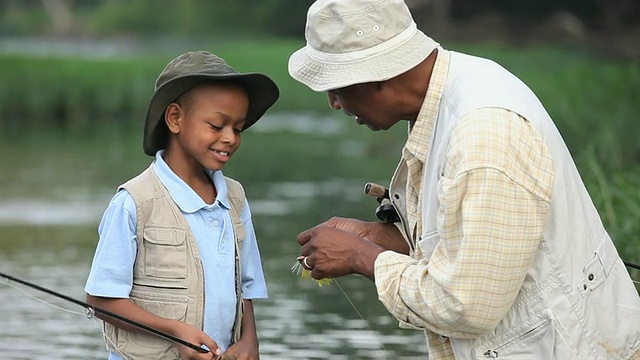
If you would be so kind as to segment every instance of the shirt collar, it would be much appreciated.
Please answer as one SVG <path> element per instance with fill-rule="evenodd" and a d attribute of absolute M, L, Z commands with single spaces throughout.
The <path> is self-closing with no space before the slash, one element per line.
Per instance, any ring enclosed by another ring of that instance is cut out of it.
<path fill-rule="evenodd" d="M 408 139 L 404 147 L 403 153 L 407 152 L 424 162 L 430 149 L 434 126 L 436 121 L 450 62 L 450 52 L 438 46 L 438 53 L 433 68 L 426 95 L 421 108 L 412 129 L 410 124 L 408 130 Z"/>
<path fill-rule="evenodd" d="M 212 206 L 211 204 L 207 204 L 195 191 L 168 166 L 162 157 L 164 150 L 159 150 L 155 156 L 155 160 L 153 164 L 153 169 L 158 177 L 169 193 L 176 205 L 185 213 L 194 213 L 201 209 Z M 227 194 L 227 187 L 225 178 L 221 170 L 214 171 L 206 169 L 207 173 L 212 180 L 217 192 L 216 201 L 229 210 L 230 206 Z"/>

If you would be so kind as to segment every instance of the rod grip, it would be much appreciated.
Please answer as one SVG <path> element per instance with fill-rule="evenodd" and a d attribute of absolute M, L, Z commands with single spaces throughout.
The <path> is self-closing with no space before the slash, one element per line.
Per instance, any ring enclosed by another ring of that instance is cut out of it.
<path fill-rule="evenodd" d="M 364 187 L 364 193 L 368 195 L 374 196 L 380 198 L 384 198 L 389 199 L 389 191 L 383 186 L 382 185 L 371 182 L 367 182 Z"/>

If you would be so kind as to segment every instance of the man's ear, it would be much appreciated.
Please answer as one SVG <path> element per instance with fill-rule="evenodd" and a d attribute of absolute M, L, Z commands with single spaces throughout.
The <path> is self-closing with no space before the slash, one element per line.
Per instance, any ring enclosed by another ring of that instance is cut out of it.
<path fill-rule="evenodd" d="M 166 107 L 164 115 L 165 122 L 168 128 L 171 133 L 175 134 L 179 133 L 180 126 L 182 118 L 182 113 L 183 113 L 182 109 L 178 103 L 172 102 Z"/>
<path fill-rule="evenodd" d="M 327 93 L 327 97 L 329 105 L 332 110 L 340 110 L 341 108 L 340 103 L 339 105 L 338 97 L 335 91 L 328 91 Z"/>

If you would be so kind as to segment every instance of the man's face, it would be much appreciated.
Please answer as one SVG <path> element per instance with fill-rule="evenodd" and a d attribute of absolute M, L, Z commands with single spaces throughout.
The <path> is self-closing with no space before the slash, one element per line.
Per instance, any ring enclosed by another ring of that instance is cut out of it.
<path fill-rule="evenodd" d="M 387 103 L 387 96 L 385 96 L 383 83 L 365 83 L 348 86 L 344 88 L 329 90 L 327 94 L 330 107 L 335 110 L 341 110 L 347 115 L 355 118 L 357 124 L 361 125 L 365 125 L 374 131 L 383 130 L 387 130 L 399 120 L 389 116 L 392 110 Z"/>

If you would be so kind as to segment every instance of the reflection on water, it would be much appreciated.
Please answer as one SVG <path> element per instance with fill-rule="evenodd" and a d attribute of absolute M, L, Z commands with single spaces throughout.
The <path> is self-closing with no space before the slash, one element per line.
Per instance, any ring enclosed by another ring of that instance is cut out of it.
<path fill-rule="evenodd" d="M 329 189 L 344 188 L 333 184 L 299 184 L 301 191 L 292 193 L 291 184 L 274 184 L 265 194 L 268 198 L 252 201 L 270 298 L 255 303 L 262 359 L 425 359 L 424 337 L 418 332 L 398 329 L 397 324 L 378 303 L 372 282 L 354 275 L 338 280 L 347 297 L 335 283 L 321 288 L 311 281 L 299 279 L 289 271 L 299 249 L 294 237 L 302 228 L 305 221 L 297 217 L 305 209 L 318 206 L 315 196 L 340 198 L 345 194 L 329 194 Z M 20 202 L 19 211 L 10 212 L 13 202 L 0 205 L 0 222 L 6 224 L 0 228 L 0 271 L 84 301 L 83 287 L 95 245 L 96 225 L 100 211 L 91 204 L 76 203 L 56 204 L 37 202 Z M 0 359 L 106 359 L 97 319 L 87 320 L 83 307 L 0 279 Z M 86 220 L 87 225 L 68 225 L 71 218 Z M 290 197 L 281 196 L 283 187 L 288 188 Z M 23 226 L 6 225 L 11 218 Z M 29 296 L 50 302 L 52 307 Z M 318 209 L 322 213 L 329 213 L 331 209 Z M 331 201 L 324 201 L 325 206 L 331 206 Z M 107 204 L 99 201 L 101 208 Z"/>
<path fill-rule="evenodd" d="M 84 201 L 68 202 L 56 202 L 42 199 L 36 200 L 17 199 L 0 202 L 0 224 L 28 224 L 36 226 L 49 225 L 66 225 L 93 224 L 99 219 L 108 201 L 106 197 L 102 202 L 88 202 Z"/>
<path fill-rule="evenodd" d="M 95 322 L 86 318 L 82 307 L 4 280 L 0 280 L 0 355 L 1 359 L 95 359 L 104 358 L 98 327 Z M 30 281 L 47 288 L 60 292 L 77 299 L 84 299 L 81 282 L 88 270 L 87 251 L 81 253 L 68 248 L 62 248 L 54 253 L 49 247 L 28 246 L 15 251 L 4 251 L 0 252 L 0 271 L 21 279 Z M 7 239 L 2 239 L 0 249 L 4 249 Z M 37 299 L 53 304 L 47 305 Z M 12 239 L 17 242 L 22 239 Z"/>

